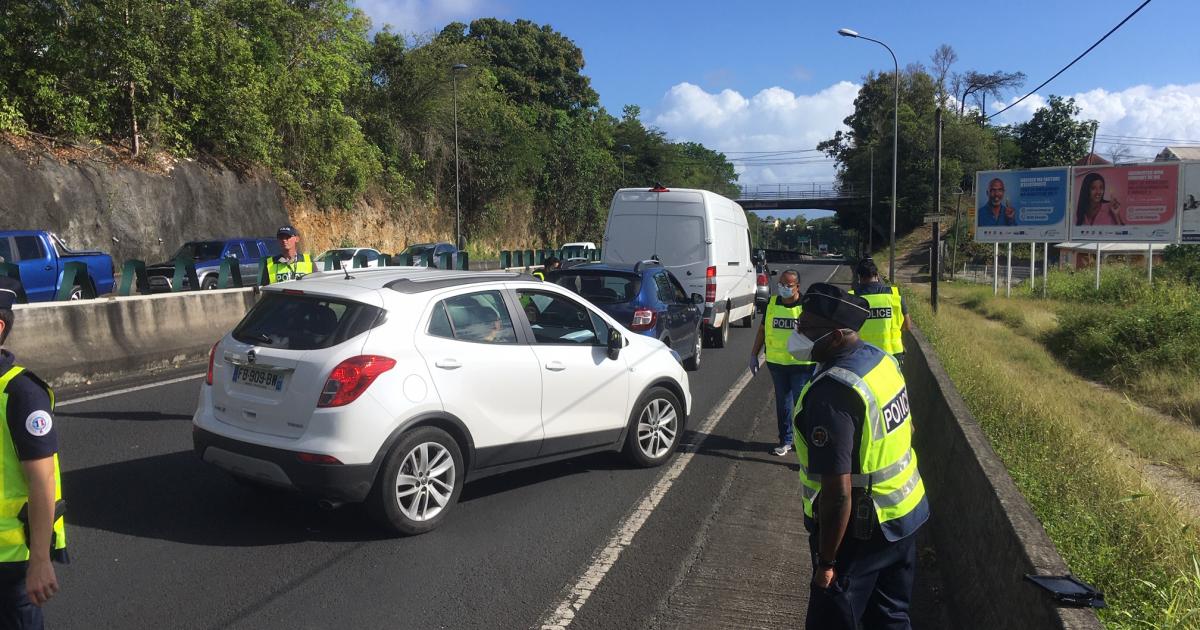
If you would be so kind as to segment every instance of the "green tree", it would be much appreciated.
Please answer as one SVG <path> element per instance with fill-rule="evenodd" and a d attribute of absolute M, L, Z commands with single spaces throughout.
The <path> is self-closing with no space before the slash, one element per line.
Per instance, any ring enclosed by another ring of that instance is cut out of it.
<path fill-rule="evenodd" d="M 1064 99 L 1058 96 L 1051 96 L 1047 107 L 1039 108 L 1029 121 L 1013 126 L 1012 133 L 1019 149 L 1019 166 L 1024 167 L 1059 166 L 1072 164 L 1087 156 L 1090 143 L 1098 123 L 1094 120 L 1082 121 L 1076 119 L 1081 111 L 1072 98 Z"/>

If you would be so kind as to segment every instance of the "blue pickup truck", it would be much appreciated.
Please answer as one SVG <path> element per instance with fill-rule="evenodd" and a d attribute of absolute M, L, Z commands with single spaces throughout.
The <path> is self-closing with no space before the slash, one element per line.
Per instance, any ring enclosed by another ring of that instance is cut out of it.
<path fill-rule="evenodd" d="M 21 281 L 30 302 L 53 301 L 59 290 L 65 264 L 69 262 L 81 262 L 87 265 L 91 286 L 85 287 L 78 283 L 71 286 L 70 299 L 75 300 L 83 298 L 86 289 L 90 289 L 97 296 L 112 292 L 114 284 L 114 270 L 112 257 L 104 253 L 71 251 L 55 234 L 46 231 L 26 230 L 0 231 L 0 262 L 15 263 L 19 269 Z"/>

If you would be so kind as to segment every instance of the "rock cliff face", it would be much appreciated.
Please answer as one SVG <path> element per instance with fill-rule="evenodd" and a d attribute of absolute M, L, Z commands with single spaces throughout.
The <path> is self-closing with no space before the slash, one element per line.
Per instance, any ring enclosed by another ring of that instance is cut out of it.
<path fill-rule="evenodd" d="M 102 250 L 111 254 L 119 268 L 124 260 L 138 258 L 150 263 L 164 261 L 186 240 L 243 236 L 273 236 L 277 227 L 289 221 L 280 188 L 268 173 L 260 172 L 247 175 L 190 160 L 181 160 L 157 173 L 134 167 L 93 160 L 61 160 L 43 151 L 23 151 L 0 141 L 0 229 L 45 229 L 55 232 L 73 248 Z"/>

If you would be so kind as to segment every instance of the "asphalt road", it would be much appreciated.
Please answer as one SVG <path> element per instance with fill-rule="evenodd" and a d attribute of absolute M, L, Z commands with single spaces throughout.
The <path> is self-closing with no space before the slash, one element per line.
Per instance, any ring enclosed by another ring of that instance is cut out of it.
<path fill-rule="evenodd" d="M 196 379 L 61 407 L 55 417 L 60 434 L 72 564 L 58 569 L 63 591 L 45 610 L 50 628 L 270 628 L 386 627 L 397 628 L 529 628 L 552 612 L 625 519 L 667 469 L 630 469 L 617 455 L 598 455 L 480 480 L 467 486 L 450 519 L 431 534 L 405 539 L 384 538 L 369 523 L 360 505 L 325 513 L 301 498 L 249 489 L 196 458 L 191 449 L 190 421 L 202 380 Z M 713 509 L 715 485 L 734 463 L 725 451 L 767 450 L 774 444 L 748 438 L 750 423 L 771 394 L 770 379 L 760 373 L 739 396 L 665 496 L 576 617 L 572 628 L 649 627 L 659 617 L 670 587 L 690 559 L 698 531 Z M 706 349 L 703 368 L 690 376 L 694 407 L 692 426 L 698 426 L 743 374 L 754 329 L 733 329 L 727 349 Z M 802 281 L 848 281 L 848 268 L 825 265 L 801 266 Z M 684 442 L 696 442 L 705 437 L 689 434 Z"/>

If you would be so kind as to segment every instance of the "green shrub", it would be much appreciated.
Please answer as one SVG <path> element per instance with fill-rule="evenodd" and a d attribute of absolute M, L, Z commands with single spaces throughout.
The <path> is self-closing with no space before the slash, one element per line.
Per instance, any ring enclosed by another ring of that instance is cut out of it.
<path fill-rule="evenodd" d="M 1046 298 L 1084 303 L 1107 304 L 1130 304 L 1140 301 L 1159 287 L 1158 283 L 1152 286 L 1147 281 L 1145 270 L 1121 265 L 1102 267 L 1100 289 L 1096 291 L 1094 271 L 1054 271 L 1049 274 L 1046 294 Z M 1036 297 L 1042 296 L 1039 289 L 1030 294 Z"/>

